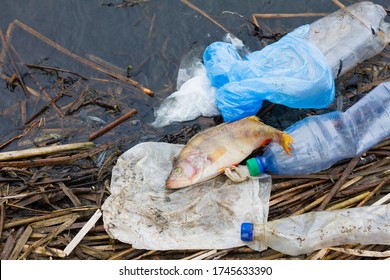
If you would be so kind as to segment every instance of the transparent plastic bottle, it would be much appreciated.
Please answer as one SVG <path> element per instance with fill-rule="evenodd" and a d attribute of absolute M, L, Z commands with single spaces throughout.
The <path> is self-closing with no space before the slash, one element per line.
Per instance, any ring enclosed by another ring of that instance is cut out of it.
<path fill-rule="evenodd" d="M 247 160 L 247 167 L 260 173 L 267 172 L 278 174 L 303 174 L 312 173 L 327 169 L 337 162 L 343 159 L 352 158 L 363 153 L 390 135 L 390 82 L 386 82 L 378 86 L 343 113 L 338 111 L 316 116 L 311 116 L 304 119 L 287 128 L 285 132 L 289 133 L 294 139 L 294 143 L 291 157 L 288 155 L 276 144 L 271 142 L 266 148 L 262 156 Z"/>
<path fill-rule="evenodd" d="M 271 221 L 261 224 L 250 223 L 246 222 L 241 224 L 241 240 L 247 242 L 247 246 L 252 247 L 259 243 L 264 247 L 269 247 L 280 252 L 291 255 L 297 255 L 310 253 L 318 249 L 347 244 L 390 244 L 390 233 L 388 222 L 390 215 L 390 204 L 385 205 L 377 205 L 355 208 L 329 211 L 311 212 L 304 214 Z"/>
<path fill-rule="evenodd" d="M 365 1 L 353 4 L 335 12 L 310 24 L 310 28 L 308 33 L 303 38 L 316 46 L 325 56 L 332 69 L 335 78 L 342 75 L 353 68 L 359 63 L 381 52 L 390 41 L 390 24 L 384 21 L 386 14 L 385 10 L 382 6 L 369 2 Z"/>

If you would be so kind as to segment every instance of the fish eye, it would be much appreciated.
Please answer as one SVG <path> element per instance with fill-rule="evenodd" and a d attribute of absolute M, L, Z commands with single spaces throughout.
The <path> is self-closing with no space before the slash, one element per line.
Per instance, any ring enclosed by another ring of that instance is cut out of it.
<path fill-rule="evenodd" d="M 173 172 L 175 175 L 179 175 L 182 171 L 182 170 L 180 167 L 176 167 L 173 171 Z"/>

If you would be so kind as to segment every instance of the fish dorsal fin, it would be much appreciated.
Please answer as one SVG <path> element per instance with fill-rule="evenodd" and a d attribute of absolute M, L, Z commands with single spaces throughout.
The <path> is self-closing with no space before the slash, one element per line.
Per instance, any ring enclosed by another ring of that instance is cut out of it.
<path fill-rule="evenodd" d="M 250 116 L 243 119 L 249 120 L 260 123 L 262 123 L 258 117 L 254 115 Z"/>
<path fill-rule="evenodd" d="M 225 126 L 229 124 L 227 121 L 226 123 L 222 123 L 216 126 L 212 127 L 210 127 L 206 129 L 195 134 L 187 143 L 188 145 L 191 142 L 193 142 L 200 138 L 204 135 L 206 135 L 210 133 L 210 131 L 214 131 L 214 132 L 219 130 L 220 128 Z"/>

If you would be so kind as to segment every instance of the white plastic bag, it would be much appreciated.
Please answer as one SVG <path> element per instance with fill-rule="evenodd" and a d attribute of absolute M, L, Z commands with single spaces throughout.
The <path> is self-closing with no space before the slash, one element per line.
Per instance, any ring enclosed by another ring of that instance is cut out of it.
<path fill-rule="evenodd" d="M 155 112 L 155 121 L 151 124 L 156 127 L 161 127 L 166 126 L 173 122 L 181 122 L 195 119 L 201 116 L 210 117 L 220 115 L 215 103 L 215 94 L 216 90 L 211 84 L 206 74 L 205 68 L 199 58 L 193 58 L 193 62 L 180 69 L 178 74 L 177 85 L 178 90 L 166 98 Z"/>
<path fill-rule="evenodd" d="M 240 238 L 240 223 L 244 220 L 253 220 L 259 223 L 264 223 L 268 215 L 268 205 L 271 186 L 271 179 L 268 175 L 236 184 L 222 175 L 198 185 L 173 191 L 166 190 L 165 181 L 172 167 L 173 158 L 178 155 L 184 145 L 148 142 L 139 144 L 120 156 L 112 173 L 111 194 L 102 206 L 105 229 L 111 237 L 130 244 L 135 248 L 155 250 L 188 249 L 222 249 L 246 245 Z M 258 250 L 265 249 L 259 244 L 253 246 Z"/>

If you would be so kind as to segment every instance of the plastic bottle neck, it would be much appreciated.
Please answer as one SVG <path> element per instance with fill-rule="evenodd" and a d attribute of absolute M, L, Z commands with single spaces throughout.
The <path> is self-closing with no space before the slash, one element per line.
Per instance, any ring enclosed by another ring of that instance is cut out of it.
<path fill-rule="evenodd" d="M 264 224 L 254 224 L 249 222 L 245 222 L 241 224 L 241 240 L 245 242 L 259 241 L 259 242 L 263 243 L 264 246 L 267 247 L 265 235 L 266 225 Z"/>
<path fill-rule="evenodd" d="M 247 167 L 249 171 L 250 176 L 256 177 L 264 173 L 266 169 L 261 159 L 261 157 L 257 156 L 256 157 L 248 159 L 246 162 Z"/>

